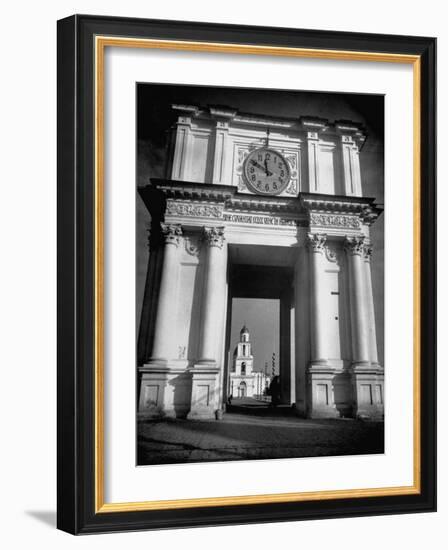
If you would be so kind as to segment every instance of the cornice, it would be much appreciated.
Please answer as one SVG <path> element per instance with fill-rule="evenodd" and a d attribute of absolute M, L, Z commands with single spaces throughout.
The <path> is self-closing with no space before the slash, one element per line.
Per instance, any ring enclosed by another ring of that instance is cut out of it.
<path fill-rule="evenodd" d="M 156 189 L 163 192 L 166 198 L 175 199 L 185 199 L 211 201 L 215 201 L 222 202 L 228 200 L 234 193 L 235 188 L 231 186 L 197 183 L 171 180 L 151 179 L 151 185 L 146 187 Z"/>
<path fill-rule="evenodd" d="M 252 195 L 245 195 L 243 196 L 234 196 L 226 201 L 226 206 L 236 211 L 244 211 L 253 210 L 261 212 L 279 213 L 284 212 L 299 214 L 304 214 L 303 209 L 299 201 L 295 198 L 288 199 L 268 198 L 266 196 Z"/>
<path fill-rule="evenodd" d="M 150 185 L 139 188 L 139 192 L 148 209 L 155 217 L 162 215 L 166 207 L 167 201 L 192 201 L 197 205 L 214 205 L 234 211 L 245 211 L 279 213 L 287 213 L 310 218 L 312 214 L 338 214 L 356 216 L 365 224 L 369 225 L 374 222 L 383 210 L 375 204 L 375 199 L 369 198 L 306 193 L 299 193 L 299 197 L 270 197 L 239 192 L 235 186 L 209 184 L 161 179 L 152 179 Z"/>
<path fill-rule="evenodd" d="M 358 215 L 361 220 L 367 225 L 372 224 L 379 216 L 382 213 L 383 209 L 375 204 L 375 199 L 371 198 L 329 195 L 320 194 L 300 193 L 299 198 L 303 209 L 309 213 L 336 214 L 351 214 Z"/>
<path fill-rule="evenodd" d="M 349 135 L 361 144 L 365 141 L 366 135 L 363 126 L 357 122 L 346 120 L 342 120 L 330 121 L 317 116 L 308 116 L 288 117 L 274 116 L 257 113 L 253 113 L 241 112 L 231 106 L 223 105 L 204 105 L 172 104 L 172 109 L 181 115 L 193 119 L 210 121 L 225 120 L 235 125 L 246 125 L 250 126 L 275 129 L 275 128 L 293 130 L 299 132 L 324 132 L 333 135 Z"/>

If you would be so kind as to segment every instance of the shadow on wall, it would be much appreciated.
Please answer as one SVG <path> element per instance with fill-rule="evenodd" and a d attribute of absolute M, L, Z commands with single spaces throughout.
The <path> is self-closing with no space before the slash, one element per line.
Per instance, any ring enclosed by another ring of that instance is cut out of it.
<path fill-rule="evenodd" d="M 192 385 L 191 373 L 185 372 L 170 380 L 169 384 L 173 387 L 173 406 L 176 418 L 185 418 L 190 410 L 191 405 Z"/>
<path fill-rule="evenodd" d="M 341 418 L 350 418 L 353 414 L 353 399 L 351 393 L 350 375 L 346 373 L 335 374 L 333 381 L 334 399 L 336 407 L 340 414 Z"/>
<path fill-rule="evenodd" d="M 30 516 L 42 523 L 48 526 L 52 529 L 56 528 L 56 510 L 28 510 L 24 512 L 29 516 Z"/>

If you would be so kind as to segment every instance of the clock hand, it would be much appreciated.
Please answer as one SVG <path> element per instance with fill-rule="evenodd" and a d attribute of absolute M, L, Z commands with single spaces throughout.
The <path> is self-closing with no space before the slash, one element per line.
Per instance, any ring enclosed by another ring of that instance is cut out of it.
<path fill-rule="evenodd" d="M 250 163 L 254 166 L 259 168 L 265 172 L 267 176 L 272 176 L 273 174 L 260 164 L 256 161 L 255 160 L 251 160 Z"/>
<path fill-rule="evenodd" d="M 257 167 L 263 170 L 264 170 L 263 166 L 256 161 L 255 160 L 251 160 L 251 163 L 252 165 Z"/>
<path fill-rule="evenodd" d="M 266 176 L 272 176 L 273 174 L 273 173 L 269 171 L 267 166 L 268 162 L 266 158 L 265 157 L 264 164 L 265 166 L 265 170 Z"/>

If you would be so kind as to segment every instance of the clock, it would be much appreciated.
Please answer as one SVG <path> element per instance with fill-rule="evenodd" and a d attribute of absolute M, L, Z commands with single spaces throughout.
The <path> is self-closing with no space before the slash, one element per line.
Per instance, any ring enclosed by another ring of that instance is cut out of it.
<path fill-rule="evenodd" d="M 243 172 L 247 185 L 252 192 L 267 195 L 277 195 L 286 189 L 290 180 L 290 171 L 289 166 L 286 160 L 279 152 L 267 147 L 263 147 L 254 150 L 248 154 L 244 162 L 243 168 Z"/>

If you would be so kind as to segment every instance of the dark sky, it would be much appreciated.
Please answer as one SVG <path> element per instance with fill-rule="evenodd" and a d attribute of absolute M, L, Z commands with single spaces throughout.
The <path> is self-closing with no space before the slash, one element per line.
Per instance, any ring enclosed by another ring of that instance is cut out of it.
<path fill-rule="evenodd" d="M 163 177 L 167 131 L 177 118 L 170 108 L 172 103 L 194 104 L 204 106 L 209 104 L 226 105 L 242 112 L 296 118 L 303 116 L 315 116 L 325 118 L 331 122 L 335 120 L 351 120 L 364 125 L 367 137 L 360 156 L 363 192 L 364 196 L 374 197 L 381 206 L 384 201 L 384 99 L 382 95 L 333 93 L 262 89 L 171 85 L 167 84 L 137 84 L 137 185 L 146 185 L 150 177 Z M 256 367 L 262 369 L 265 361 L 271 361 L 272 351 L 278 352 L 278 337 L 274 334 L 278 329 L 278 319 L 277 304 L 259 300 L 234 300 L 232 323 L 231 352 L 238 338 L 241 320 L 251 323 L 251 337 L 254 341 Z M 384 238 L 384 213 L 370 229 L 374 248 L 372 267 L 372 275 L 380 362 L 384 363 Z M 149 220 L 146 210 L 137 195 L 137 318 L 138 322 L 147 264 L 146 228 Z"/>

